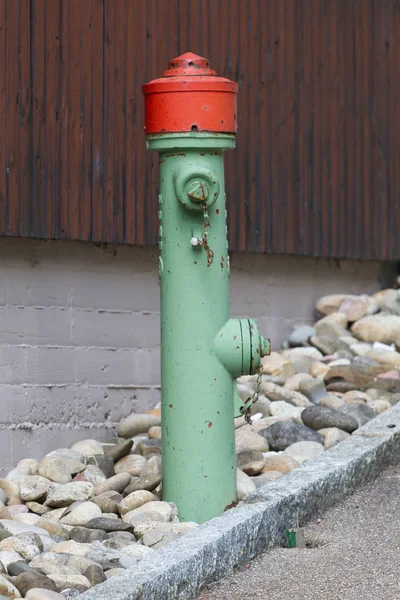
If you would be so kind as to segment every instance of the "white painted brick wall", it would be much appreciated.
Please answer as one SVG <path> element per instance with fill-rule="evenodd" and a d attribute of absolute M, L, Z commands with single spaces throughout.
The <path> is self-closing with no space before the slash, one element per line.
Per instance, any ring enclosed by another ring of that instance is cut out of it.
<path fill-rule="evenodd" d="M 116 422 L 133 410 L 146 410 L 160 399 L 159 326 L 159 293 L 156 250 L 133 247 L 106 248 L 89 244 L 8 239 L 0 239 L 0 473 L 10 468 L 22 458 L 29 456 L 39 457 L 54 447 L 67 446 L 84 437 L 102 438 L 113 433 Z M 367 292 L 377 289 L 384 272 L 379 263 L 336 262 L 292 257 L 276 257 L 246 254 L 232 256 L 231 302 L 233 315 L 256 317 L 263 334 L 270 336 L 277 347 L 296 323 L 312 322 L 314 302 L 320 295 L 336 291 Z"/>

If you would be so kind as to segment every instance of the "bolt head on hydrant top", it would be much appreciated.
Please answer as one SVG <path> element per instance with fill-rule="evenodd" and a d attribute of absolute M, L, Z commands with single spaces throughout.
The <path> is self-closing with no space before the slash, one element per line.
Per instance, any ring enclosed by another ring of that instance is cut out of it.
<path fill-rule="evenodd" d="M 238 84 L 222 77 L 218 77 L 215 71 L 211 69 L 207 59 L 188 52 L 170 61 L 168 70 L 164 72 L 164 76 L 142 86 L 145 97 L 145 131 L 147 135 L 154 134 L 188 132 L 206 132 L 235 134 L 237 130 L 237 98 Z"/>

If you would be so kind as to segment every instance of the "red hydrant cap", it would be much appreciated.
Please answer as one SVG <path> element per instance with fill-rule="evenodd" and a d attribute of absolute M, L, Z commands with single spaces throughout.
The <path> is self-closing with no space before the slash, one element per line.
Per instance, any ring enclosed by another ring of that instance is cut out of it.
<path fill-rule="evenodd" d="M 168 70 L 164 72 L 164 76 L 142 86 L 145 97 L 145 134 L 186 132 L 195 131 L 206 131 L 218 133 L 237 133 L 237 96 L 238 84 L 225 78 L 218 77 L 207 59 L 188 52 L 170 61 Z"/>

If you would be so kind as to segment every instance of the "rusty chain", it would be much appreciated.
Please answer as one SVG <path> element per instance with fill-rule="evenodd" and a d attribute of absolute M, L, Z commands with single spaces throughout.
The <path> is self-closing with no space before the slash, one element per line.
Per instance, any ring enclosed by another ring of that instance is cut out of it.
<path fill-rule="evenodd" d="M 202 204 L 203 211 L 204 229 L 204 234 L 203 238 L 199 238 L 198 241 L 199 245 L 204 248 L 207 256 L 207 268 L 213 263 L 214 257 L 214 253 L 209 246 L 208 241 L 208 237 L 210 229 L 210 220 L 208 212 L 208 205 L 205 201 Z"/>
<path fill-rule="evenodd" d="M 240 411 L 242 415 L 245 419 L 248 424 L 251 424 L 251 409 L 253 405 L 257 402 L 261 394 L 262 373 L 263 367 L 261 365 L 257 374 L 256 385 L 254 393 L 248 398 L 242 407 L 240 407 Z"/>

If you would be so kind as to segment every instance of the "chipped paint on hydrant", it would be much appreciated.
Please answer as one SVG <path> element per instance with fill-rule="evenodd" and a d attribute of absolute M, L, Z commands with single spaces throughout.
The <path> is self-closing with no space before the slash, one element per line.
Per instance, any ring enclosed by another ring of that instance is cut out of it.
<path fill-rule="evenodd" d="M 269 344 L 260 335 L 256 323 L 249 319 L 229 319 L 229 263 L 224 185 L 223 151 L 235 148 L 237 84 L 216 74 L 210 67 L 208 60 L 189 52 L 171 61 L 163 77 L 144 85 L 145 103 L 145 129 L 148 149 L 158 151 L 160 160 L 159 231 L 159 271 L 161 286 L 161 326 L 163 499 L 177 504 L 181 520 L 203 522 L 219 515 L 236 500 L 236 477 L 234 427 L 234 401 L 237 377 L 258 372 L 261 357 L 268 352 Z"/>

